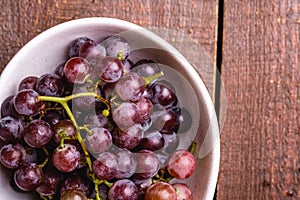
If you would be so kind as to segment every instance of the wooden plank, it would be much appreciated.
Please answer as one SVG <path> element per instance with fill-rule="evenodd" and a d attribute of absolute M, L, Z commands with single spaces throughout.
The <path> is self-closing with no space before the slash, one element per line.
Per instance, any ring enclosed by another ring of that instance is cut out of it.
<path fill-rule="evenodd" d="M 29 0 L 16 1 L 12 0 L 0 0 L 2 11 L 0 14 L 0 34 L 1 32 L 0 40 L 2 44 L 0 48 L 2 55 L 0 58 L 0 72 L 16 52 L 28 41 L 41 32 L 57 24 L 70 20 L 85 17 L 98 16 L 113 17 L 123 19 L 140 25 L 155 31 L 165 39 L 173 44 L 189 59 L 198 57 L 200 59 L 193 59 L 191 63 L 198 68 L 202 75 L 210 92 L 212 97 L 214 96 L 214 70 L 213 66 L 215 58 L 215 54 L 217 13 L 217 0 L 207 1 L 190 0 L 174 1 L 168 0 L 164 1 L 156 0 L 121 0 L 113 1 L 91 0 L 87 1 L 75 0 L 71 1 L 57 0 L 53 1 Z"/>
<path fill-rule="evenodd" d="M 258 0 L 247 1 L 233 0 L 226 0 L 225 4 L 223 61 L 222 70 L 222 77 L 225 84 L 226 98 L 222 100 L 227 102 L 226 118 L 223 130 L 221 134 L 221 164 L 218 191 L 218 200 L 228 199 L 232 200 L 239 199 L 300 199 L 300 119 L 299 115 L 300 107 L 300 64 L 299 60 L 300 50 L 300 33 L 299 29 L 300 9 L 300 0 L 268 0 L 264 1 Z"/>

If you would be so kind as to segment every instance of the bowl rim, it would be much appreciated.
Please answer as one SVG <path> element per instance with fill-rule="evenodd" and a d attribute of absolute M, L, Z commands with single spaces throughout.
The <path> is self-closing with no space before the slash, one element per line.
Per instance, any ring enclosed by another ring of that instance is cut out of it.
<path fill-rule="evenodd" d="M 16 65 L 19 61 L 19 55 L 28 53 L 30 49 L 37 45 L 42 41 L 45 40 L 53 34 L 59 31 L 71 29 L 75 26 L 83 26 L 87 25 L 91 26 L 108 25 L 113 25 L 122 29 L 129 30 L 137 29 L 143 31 L 146 35 L 146 36 L 157 42 L 159 46 L 172 52 L 176 52 L 180 57 L 178 61 L 183 65 L 188 67 L 189 75 L 198 81 L 197 85 L 203 94 L 203 100 L 207 106 L 213 106 L 211 98 L 205 85 L 199 74 L 195 69 L 185 58 L 182 54 L 169 43 L 154 33 L 150 31 L 145 28 L 131 22 L 116 18 L 104 17 L 88 17 L 84 18 L 75 19 L 61 23 L 47 29 L 36 36 L 27 42 L 11 59 L 5 67 L 2 72 L 0 78 L 0 84 L 5 84 L 6 80 L 5 79 L 6 74 L 11 74 L 12 70 L 15 70 L 12 66 Z M 209 182 L 206 189 L 205 199 L 213 199 L 214 196 L 218 178 L 220 161 L 220 142 L 219 137 L 210 152 L 212 165 L 209 176 Z M 208 114 L 212 120 L 217 120 L 215 114 L 215 109 L 208 109 Z M 219 135 L 219 131 L 218 123 L 213 124 L 218 126 L 214 127 L 214 131 L 217 131 Z"/>

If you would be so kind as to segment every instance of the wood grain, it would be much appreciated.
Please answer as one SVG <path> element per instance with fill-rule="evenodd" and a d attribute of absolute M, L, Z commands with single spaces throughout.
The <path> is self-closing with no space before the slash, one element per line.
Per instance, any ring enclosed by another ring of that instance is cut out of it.
<path fill-rule="evenodd" d="M 192 64 L 198 68 L 209 90 L 212 97 L 214 96 L 214 63 L 216 51 L 217 0 L 204 1 L 194 0 L 167 0 L 163 1 L 157 0 L 117 0 L 113 1 L 95 0 L 88 0 L 84 1 L 78 0 L 69 1 L 63 0 L 44 1 L 40 0 L 24 0 L 20 1 L 10 0 L 0 0 L 1 9 L 0 18 L 0 42 L 1 40 L 0 50 L 2 54 L 0 58 L 0 72 L 5 66 L 16 52 L 28 41 L 43 31 L 55 25 L 69 20 L 86 17 L 94 17 L 98 16 L 105 17 L 112 17 L 126 20 L 153 30 L 176 47 L 185 56 L 189 59 L 196 58 L 192 60 Z"/>
<path fill-rule="evenodd" d="M 226 99 L 227 105 L 225 125 L 221 134 L 221 164 L 218 191 L 218 200 L 228 199 L 232 200 L 239 199 L 300 199 L 300 119 L 299 115 L 300 107 L 300 64 L 299 60 L 300 50 L 300 35 L 299 18 L 300 4 L 299 0 L 255 0 L 249 1 L 229 0 L 225 2 L 224 35 L 222 75 L 226 91 Z"/>

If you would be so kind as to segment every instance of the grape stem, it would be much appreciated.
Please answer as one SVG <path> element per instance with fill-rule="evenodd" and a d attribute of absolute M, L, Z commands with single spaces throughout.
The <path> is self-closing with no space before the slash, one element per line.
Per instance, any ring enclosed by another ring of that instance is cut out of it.
<path fill-rule="evenodd" d="M 148 85 L 154 80 L 160 77 L 164 76 L 164 75 L 163 71 L 161 71 L 151 76 L 147 77 L 142 76 L 142 78 L 146 86 Z"/>

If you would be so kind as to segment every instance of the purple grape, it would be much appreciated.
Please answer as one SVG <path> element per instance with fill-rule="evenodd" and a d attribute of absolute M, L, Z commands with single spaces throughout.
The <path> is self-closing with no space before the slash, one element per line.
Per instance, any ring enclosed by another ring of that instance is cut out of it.
<path fill-rule="evenodd" d="M 22 139 L 23 135 L 24 128 L 21 120 L 20 119 L 9 116 L 0 119 L 0 139 L 5 142 L 14 142 L 18 140 Z"/>
<path fill-rule="evenodd" d="M 138 189 L 134 183 L 130 180 L 126 179 L 120 179 L 122 180 L 117 180 L 110 189 L 108 193 L 108 199 L 112 199 L 111 200 L 115 199 L 122 200 L 137 200 L 138 198 Z"/>
<path fill-rule="evenodd" d="M 75 57 L 79 56 L 79 52 L 80 48 L 82 45 L 83 44 L 86 42 L 93 41 L 89 38 L 85 37 L 80 37 L 76 39 L 71 43 L 69 50 L 68 55 L 71 59 L 71 57 Z"/>
<path fill-rule="evenodd" d="M 150 118 L 152 114 L 153 110 L 153 105 L 150 99 L 145 97 L 142 97 L 136 102 L 135 103 L 137 106 L 139 110 L 140 116 L 140 121 L 138 122 L 143 123 L 144 123 L 148 121 Z"/>
<path fill-rule="evenodd" d="M 25 128 L 24 133 L 24 140 L 30 147 L 37 148 L 41 148 L 48 144 L 52 138 L 53 135 L 53 131 L 50 125 L 46 122 L 45 121 L 36 119 L 30 122 L 29 123 Z"/>
<path fill-rule="evenodd" d="M 102 153 L 106 151 L 111 147 L 112 143 L 112 137 L 110 133 L 107 129 L 100 127 L 95 127 L 89 130 L 93 133 L 91 134 L 88 133 L 85 138 L 85 144 L 89 151 L 93 154 L 98 154 Z"/>
<path fill-rule="evenodd" d="M 14 180 L 16 184 L 21 190 L 26 191 L 32 191 L 34 190 L 41 184 L 43 175 L 42 169 L 37 164 L 33 163 L 27 163 L 29 164 L 25 164 L 18 168 L 14 173 Z"/>
<path fill-rule="evenodd" d="M 86 177 L 79 173 L 72 173 L 69 177 L 68 175 L 62 183 L 60 188 L 60 192 L 62 195 L 65 191 L 70 190 L 76 190 L 80 191 L 85 195 L 87 196 L 90 195 L 91 191 L 91 186 L 92 182 Z"/>
<path fill-rule="evenodd" d="M 53 128 L 53 138 L 56 143 L 60 144 L 62 137 L 62 135 L 69 137 L 73 140 L 75 140 L 76 133 L 76 129 L 73 124 L 71 120 L 67 119 L 63 120 L 62 120 L 55 124 Z"/>
<path fill-rule="evenodd" d="M 39 97 L 39 94 L 35 91 L 31 89 L 26 89 L 18 92 L 14 98 L 14 106 L 17 113 L 21 115 L 28 116 L 33 116 L 39 113 L 42 104 L 41 103 L 41 102 L 38 97 Z"/>
<path fill-rule="evenodd" d="M 164 147 L 164 138 L 160 132 L 155 130 L 151 131 L 148 131 L 144 133 L 144 136 L 139 145 L 139 148 L 145 149 L 153 151 L 156 151 Z"/>
<path fill-rule="evenodd" d="M 16 111 L 14 107 L 14 95 L 10 95 L 12 96 L 9 96 L 5 99 L 4 100 L 1 105 L 1 117 L 3 118 L 7 116 L 12 116 L 17 118 L 21 118 L 21 117 Z"/>
<path fill-rule="evenodd" d="M 94 112 L 89 114 L 84 117 L 84 124 L 88 124 L 89 126 L 89 128 L 98 127 L 107 127 L 107 126 L 109 122 L 108 118 L 103 116 L 101 112 Z"/>
<path fill-rule="evenodd" d="M 164 109 L 166 110 L 156 111 L 154 112 L 152 116 L 153 118 L 153 125 L 157 131 L 158 130 L 164 134 L 172 134 L 173 132 L 177 132 L 180 125 L 179 119 L 178 118 L 176 114 L 172 110 Z"/>
<path fill-rule="evenodd" d="M 139 199 L 144 199 L 145 194 L 147 189 L 152 185 L 152 178 L 144 179 L 139 179 L 133 178 L 132 181 L 134 182 L 138 189 L 138 193 Z"/>
<path fill-rule="evenodd" d="M 148 77 L 153 76 L 155 74 L 160 72 L 161 71 L 157 63 L 151 62 L 153 63 L 145 63 L 135 66 L 132 71 L 137 73 L 139 76 Z"/>
<path fill-rule="evenodd" d="M 93 170 L 96 176 L 100 179 L 110 180 L 114 178 L 115 178 L 117 171 L 118 164 L 117 157 L 113 154 L 109 152 L 104 152 L 97 156 L 96 160 L 93 161 Z"/>
<path fill-rule="evenodd" d="M 41 184 L 34 190 L 41 195 L 46 196 L 50 196 L 54 195 L 58 192 L 60 185 L 61 179 L 62 181 L 62 176 L 58 171 L 51 167 L 52 168 L 48 167 L 45 169 L 43 169 L 43 176 Z"/>
<path fill-rule="evenodd" d="M 30 76 L 23 78 L 19 84 L 18 89 L 18 91 L 20 91 L 24 89 L 31 89 L 35 90 L 36 89 L 36 85 L 37 83 L 38 77 L 34 76 Z"/>
<path fill-rule="evenodd" d="M 60 147 L 60 146 L 55 149 L 52 155 L 52 162 L 53 164 L 59 171 L 64 172 L 69 172 L 74 171 L 77 167 L 79 163 L 80 157 L 80 153 L 74 145 L 68 144 L 64 144 L 64 147 Z"/>
<path fill-rule="evenodd" d="M 106 56 L 106 50 L 103 44 L 95 42 L 96 41 L 87 41 L 82 44 L 79 50 L 79 57 L 82 57 L 87 59 L 88 60 L 100 58 Z"/>
<path fill-rule="evenodd" d="M 136 153 L 137 159 L 137 169 L 135 174 L 134 175 L 135 178 L 140 179 L 146 179 L 154 177 L 157 172 L 158 172 L 159 168 L 159 161 L 157 157 L 152 151 L 146 150 L 141 150 Z"/>
<path fill-rule="evenodd" d="M 90 64 L 87 60 L 81 57 L 72 57 L 66 62 L 64 68 L 64 72 L 65 76 L 69 82 L 77 84 L 81 84 L 85 82 L 88 77 L 90 77 L 91 73 L 91 69 Z"/>
<path fill-rule="evenodd" d="M 115 87 L 115 91 L 118 95 L 123 101 L 136 101 L 140 99 L 144 91 L 145 87 L 145 83 L 142 78 L 135 73 L 134 72 L 130 72 L 125 75 L 117 82 Z"/>
<path fill-rule="evenodd" d="M 167 108 L 173 106 L 174 106 L 177 104 L 178 100 L 174 92 L 175 91 L 174 89 L 169 82 L 165 81 L 156 81 L 156 82 L 152 84 L 151 89 L 152 96 L 151 97 L 153 104 L 159 104 Z"/>
<path fill-rule="evenodd" d="M 189 111 L 187 109 L 183 108 L 175 107 L 176 108 L 172 108 L 172 109 L 175 113 L 177 116 L 178 120 L 180 124 L 179 128 L 177 132 L 180 133 L 186 132 L 187 131 L 191 128 L 193 120 L 191 115 Z"/>
<path fill-rule="evenodd" d="M 130 52 L 130 46 L 127 40 L 123 37 L 118 35 L 113 35 L 115 36 L 112 36 L 103 41 L 103 45 L 105 46 L 106 50 L 107 56 L 111 56 L 121 59 L 119 60 L 124 60 L 129 56 Z"/>
<path fill-rule="evenodd" d="M 0 151 L 0 161 L 6 168 L 13 169 L 17 168 L 23 164 L 25 162 L 26 158 L 26 151 L 24 147 L 21 144 L 17 143 L 15 144 L 7 144 L 2 147 Z"/>
<path fill-rule="evenodd" d="M 143 129 L 141 125 L 139 124 L 138 124 L 133 125 L 133 126 L 120 129 L 120 128 L 115 129 L 112 134 L 113 142 L 113 143 L 119 147 L 123 148 L 132 149 L 138 146 L 142 139 L 143 135 Z"/>
<path fill-rule="evenodd" d="M 115 153 L 116 156 L 118 161 L 118 165 L 116 177 L 118 179 L 130 178 L 135 172 L 136 171 L 137 163 L 135 155 L 130 151 L 126 149 L 119 148 L 118 150 L 119 151 Z"/>
<path fill-rule="evenodd" d="M 118 81 L 121 77 L 123 73 L 123 65 L 121 61 L 116 58 L 112 57 L 105 57 L 103 58 L 98 60 L 97 63 L 94 63 L 94 66 L 97 74 L 100 79 L 107 83 L 113 83 Z"/>
<path fill-rule="evenodd" d="M 136 104 L 128 102 L 123 102 L 114 110 L 113 111 L 112 116 L 114 121 L 118 126 L 122 128 L 125 127 L 130 127 L 139 122 L 140 120 L 140 113 L 138 108 Z"/>
<path fill-rule="evenodd" d="M 62 117 L 63 114 L 56 111 L 50 111 L 46 112 L 44 116 L 41 118 L 48 123 L 53 127 L 61 120 L 63 119 L 63 115 Z"/>
<path fill-rule="evenodd" d="M 62 95 L 64 92 L 64 84 L 63 79 L 59 76 L 55 74 L 51 74 L 47 73 L 39 77 L 36 84 L 36 90 L 40 95 L 51 96 L 62 96 Z"/>
<path fill-rule="evenodd" d="M 60 64 L 55 68 L 54 73 L 55 74 L 62 78 L 64 77 L 64 70 L 65 62 L 64 62 Z"/>

